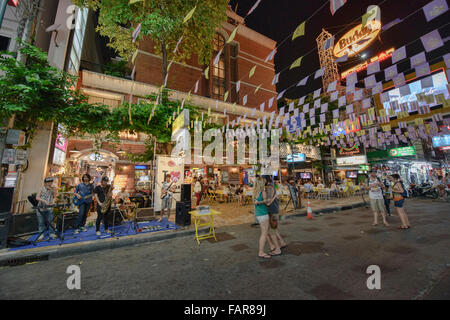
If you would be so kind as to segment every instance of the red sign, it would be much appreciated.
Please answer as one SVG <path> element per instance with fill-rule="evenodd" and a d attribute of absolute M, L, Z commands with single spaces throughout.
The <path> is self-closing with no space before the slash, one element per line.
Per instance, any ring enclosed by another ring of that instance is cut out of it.
<path fill-rule="evenodd" d="M 8 5 L 12 6 L 17 7 L 19 0 L 8 0 Z"/>
<path fill-rule="evenodd" d="M 357 119 L 354 121 L 348 121 L 350 122 L 349 125 L 347 125 L 345 126 L 346 134 L 348 134 L 352 132 L 357 132 L 361 130 L 361 128 L 359 118 L 355 118 Z"/>
<path fill-rule="evenodd" d="M 366 69 L 369 64 L 373 62 L 378 60 L 380 62 L 385 60 L 392 56 L 392 53 L 396 50 L 393 48 L 389 49 L 389 50 L 382 52 L 368 61 L 365 61 L 365 62 L 345 71 L 341 74 L 341 78 L 342 80 L 346 78 L 349 74 L 354 72 L 358 73 Z"/>

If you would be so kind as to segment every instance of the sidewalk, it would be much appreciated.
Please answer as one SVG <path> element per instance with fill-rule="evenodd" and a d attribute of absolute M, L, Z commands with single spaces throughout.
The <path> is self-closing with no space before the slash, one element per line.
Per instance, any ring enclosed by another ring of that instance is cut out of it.
<path fill-rule="evenodd" d="M 39 260 L 45 260 L 95 251 L 132 246 L 143 243 L 157 242 L 169 239 L 185 237 L 190 237 L 194 238 L 195 228 L 193 224 L 189 226 L 180 228 L 175 230 L 154 232 L 130 235 L 115 238 L 111 238 L 74 243 L 64 243 L 60 246 L 39 247 L 27 249 L 16 249 L 13 251 L 8 251 L 8 249 L 0 250 L 0 266 L 5 265 L 14 265 L 28 263 Z M 214 209 L 221 211 L 223 215 L 215 216 L 214 220 L 214 224 L 216 228 L 233 225 L 250 224 L 254 222 L 253 205 L 239 206 L 235 203 L 221 203 L 213 205 Z M 311 206 L 314 214 L 328 213 L 360 207 L 364 205 L 361 197 L 354 197 L 345 199 L 329 200 L 323 200 L 311 199 Z M 302 198 L 303 207 L 294 212 L 291 205 L 284 211 L 286 204 L 280 205 L 280 220 L 291 219 L 295 217 L 301 217 L 306 215 L 306 202 Z M 209 227 L 199 228 L 199 234 L 208 233 Z"/>

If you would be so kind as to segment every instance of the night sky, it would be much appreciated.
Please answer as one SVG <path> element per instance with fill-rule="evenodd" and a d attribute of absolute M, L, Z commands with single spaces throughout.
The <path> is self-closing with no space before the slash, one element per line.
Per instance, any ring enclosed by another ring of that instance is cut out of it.
<path fill-rule="evenodd" d="M 298 25 L 308 18 L 323 5 L 325 6 L 306 22 L 305 36 L 297 38 L 293 41 L 289 38 L 281 44 L 275 57 L 275 71 L 278 72 L 290 66 L 293 61 L 316 47 L 316 39 L 323 27 L 335 36 L 335 44 L 340 37 L 353 27 L 361 23 L 361 16 L 366 12 L 368 5 L 379 5 L 381 12 L 381 18 L 382 26 L 398 18 L 403 19 L 430 2 L 430 0 L 350 0 L 332 16 L 328 0 L 262 0 L 254 12 L 245 19 L 247 26 L 276 41 L 278 45 L 296 29 Z M 442 39 L 449 37 L 450 31 L 449 23 L 450 10 L 427 23 L 422 9 L 401 23 L 381 33 L 379 39 L 371 43 L 360 55 L 364 53 L 368 56 L 364 59 L 357 56 L 351 58 L 346 62 L 337 65 L 340 73 L 383 51 L 393 47 L 397 49 L 406 44 L 407 56 L 411 56 L 424 50 L 420 40 L 421 36 L 438 28 Z M 317 48 L 311 53 L 304 57 L 300 68 L 296 68 L 282 72 L 277 87 L 278 93 L 320 68 Z M 321 78 L 314 80 L 311 76 L 306 87 L 294 87 L 286 92 L 285 97 L 292 98 L 298 98 L 317 89 L 322 86 Z M 234 10 L 238 3 L 237 13 L 241 16 L 245 16 L 256 0 L 233 0 L 229 3 Z M 439 61 L 439 57 L 449 52 L 450 41 L 444 46 L 427 54 L 428 62 L 435 63 Z M 399 72 L 410 70 L 409 62 L 399 64 Z M 391 58 L 381 63 L 381 70 L 391 65 Z M 366 71 L 361 71 L 357 79 L 362 80 L 366 75 Z M 378 81 L 385 80 L 380 72 L 376 77 Z"/>

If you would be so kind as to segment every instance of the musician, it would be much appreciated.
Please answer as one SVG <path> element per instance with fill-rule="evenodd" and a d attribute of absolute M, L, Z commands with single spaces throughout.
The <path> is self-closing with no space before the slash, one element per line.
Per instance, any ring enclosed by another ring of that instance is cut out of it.
<path fill-rule="evenodd" d="M 94 188 L 93 184 L 90 182 L 91 178 L 89 174 L 84 174 L 82 177 L 82 183 L 77 185 L 75 191 L 75 195 L 78 199 L 79 205 L 79 210 L 75 226 L 74 234 L 78 234 L 80 231 L 85 232 L 88 230 L 85 227 L 87 217 L 92 201 L 93 192 Z"/>
<path fill-rule="evenodd" d="M 164 217 L 164 213 L 167 208 L 168 212 L 168 218 L 167 216 L 168 222 L 170 217 L 171 202 L 173 197 L 172 193 L 176 191 L 175 190 L 176 186 L 171 183 L 171 178 L 169 174 L 165 174 L 165 181 L 163 182 L 161 191 L 162 197 L 161 213 L 159 221 L 160 222 L 162 221 Z"/>
<path fill-rule="evenodd" d="M 36 196 L 36 200 L 38 201 L 38 205 L 37 216 L 38 220 L 39 232 L 42 233 L 37 240 L 42 240 L 44 237 L 44 230 L 48 232 L 50 238 L 55 239 L 54 229 L 50 227 L 50 223 L 53 227 L 53 218 L 54 220 L 53 210 L 50 206 L 54 205 L 56 203 L 54 201 L 57 195 L 56 191 L 53 187 L 53 178 L 48 177 L 44 181 L 44 186 L 41 190 Z"/>
<path fill-rule="evenodd" d="M 117 203 L 121 204 L 124 203 L 130 203 L 130 199 L 129 198 L 130 196 L 128 192 L 126 192 L 126 188 L 124 187 L 122 187 L 120 192 L 118 192 L 116 196 L 117 202 Z"/>
<path fill-rule="evenodd" d="M 94 197 L 97 202 L 97 208 L 96 231 L 96 235 L 99 236 L 101 235 L 100 228 L 101 220 L 103 220 L 104 227 L 105 233 L 112 233 L 108 228 L 108 216 L 110 209 L 112 194 L 111 195 L 112 186 L 108 184 L 109 180 L 105 175 L 101 180 L 101 184 L 94 188 Z"/>

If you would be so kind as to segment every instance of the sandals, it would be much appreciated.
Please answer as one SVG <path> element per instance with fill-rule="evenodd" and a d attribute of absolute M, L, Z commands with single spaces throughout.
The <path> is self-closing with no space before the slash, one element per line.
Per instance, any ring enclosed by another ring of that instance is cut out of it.
<path fill-rule="evenodd" d="M 278 256 L 282 255 L 282 253 L 280 249 L 280 253 L 276 253 L 272 252 L 269 253 L 270 256 Z"/>
<path fill-rule="evenodd" d="M 262 256 L 258 255 L 259 258 L 262 259 L 270 259 L 271 257 L 271 255 L 267 254 L 266 254 Z"/>

